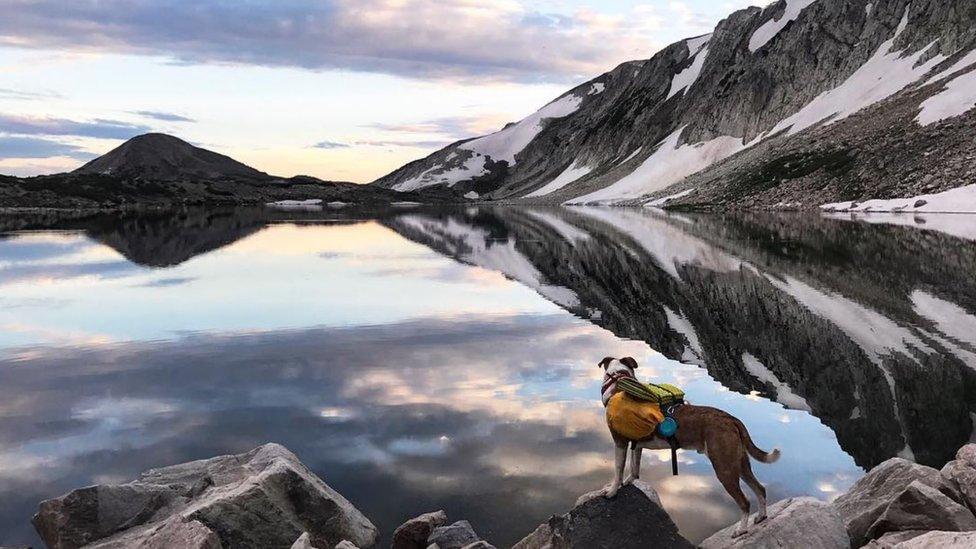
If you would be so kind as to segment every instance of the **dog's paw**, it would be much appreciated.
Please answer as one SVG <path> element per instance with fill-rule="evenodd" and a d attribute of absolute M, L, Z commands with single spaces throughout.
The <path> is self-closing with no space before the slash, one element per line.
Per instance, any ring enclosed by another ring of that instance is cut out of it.
<path fill-rule="evenodd" d="M 622 482 L 622 486 L 627 486 L 633 483 L 633 481 L 637 479 L 632 475 L 631 475 L 625 478 Z"/>
<path fill-rule="evenodd" d="M 732 538 L 736 538 L 745 535 L 749 531 L 745 529 L 741 529 L 743 530 L 735 530 L 731 535 Z"/>
<path fill-rule="evenodd" d="M 754 520 L 754 524 L 759 524 L 765 521 L 768 517 L 765 515 L 757 515 L 755 519 Z"/>
<path fill-rule="evenodd" d="M 614 498 L 619 490 L 620 486 L 618 485 L 611 485 L 605 489 L 604 493 L 604 497 L 608 499 Z"/>

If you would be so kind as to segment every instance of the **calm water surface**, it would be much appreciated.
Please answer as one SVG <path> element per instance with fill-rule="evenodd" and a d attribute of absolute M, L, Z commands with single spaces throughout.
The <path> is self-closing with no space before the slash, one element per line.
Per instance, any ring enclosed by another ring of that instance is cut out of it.
<path fill-rule="evenodd" d="M 848 487 L 869 467 L 897 454 L 938 467 L 972 436 L 976 396 L 976 219 L 871 218 L 878 224 L 794 216 L 689 216 L 620 209 L 474 209 L 287 212 L 254 209 L 204 210 L 76 219 L 0 217 L 0 542 L 40 544 L 28 522 L 39 501 L 87 484 L 128 481 L 145 469 L 249 449 L 267 441 L 282 442 L 375 522 L 387 541 L 395 525 L 418 514 L 443 507 L 453 519 L 467 518 L 484 537 L 501 546 L 510 544 L 609 479 L 612 450 L 599 399 L 599 359 L 606 355 L 637 357 L 642 378 L 682 385 L 693 402 L 721 407 L 742 419 L 761 448 L 782 447 L 783 460 L 756 468 L 774 500 L 801 494 L 830 499 Z M 680 452 L 681 476 L 671 477 L 665 452 L 645 458 L 644 473 L 685 535 L 696 541 L 736 519 L 737 510 L 700 455 Z"/>

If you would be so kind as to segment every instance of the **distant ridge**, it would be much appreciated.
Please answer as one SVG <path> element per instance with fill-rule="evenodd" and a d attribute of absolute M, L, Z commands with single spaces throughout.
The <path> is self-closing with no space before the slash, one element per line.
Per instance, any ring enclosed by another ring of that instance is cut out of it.
<path fill-rule="evenodd" d="M 269 179 L 269 175 L 223 155 L 190 144 L 176 137 L 160 133 L 148 133 L 133 138 L 102 156 L 87 163 L 73 172 L 73 174 L 96 174 L 127 178 L 142 178 L 156 181 L 194 179 L 226 179 L 230 178 Z"/>

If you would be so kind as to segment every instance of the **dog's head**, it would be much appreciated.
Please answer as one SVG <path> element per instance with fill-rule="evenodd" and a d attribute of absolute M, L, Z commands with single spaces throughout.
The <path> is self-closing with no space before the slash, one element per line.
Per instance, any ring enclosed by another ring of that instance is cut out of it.
<path fill-rule="evenodd" d="M 619 379 L 623 377 L 628 377 L 635 378 L 634 370 L 639 366 L 633 357 L 626 357 L 619 359 L 612 357 L 607 357 L 599 362 L 599 366 L 605 370 L 604 381 L 601 387 L 601 394 L 604 405 L 608 403 L 611 396 L 617 391 L 616 384 Z"/>
<path fill-rule="evenodd" d="M 606 375 L 608 376 L 622 372 L 626 372 L 632 377 L 634 377 L 634 370 L 639 367 L 636 361 L 633 357 L 625 357 L 618 360 L 614 357 L 606 357 L 597 365 L 604 370 Z"/>

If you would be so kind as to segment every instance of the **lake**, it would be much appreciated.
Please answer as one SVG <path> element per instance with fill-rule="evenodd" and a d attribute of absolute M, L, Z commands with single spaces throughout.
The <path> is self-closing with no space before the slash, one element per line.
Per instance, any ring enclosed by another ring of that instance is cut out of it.
<path fill-rule="evenodd" d="M 613 452 L 599 397 L 602 356 L 635 356 L 640 378 L 683 386 L 691 402 L 721 407 L 744 421 L 760 448 L 784 450 L 778 464 L 753 466 L 773 500 L 804 494 L 830 500 L 882 460 L 901 455 L 938 468 L 972 437 L 976 394 L 976 219 L 964 216 L 829 218 L 795 214 L 668 214 L 648 209 L 402 208 L 280 211 L 254 208 L 60 217 L 52 214 L 0 216 L 0 543 L 41 545 L 28 521 L 40 501 L 88 484 L 129 481 L 148 468 L 244 451 L 266 442 L 281 442 L 375 522 L 387 544 L 394 527 L 410 517 L 443 507 L 453 520 L 468 519 L 483 538 L 507 546 L 609 479 Z M 683 534 L 695 542 L 737 519 L 738 512 L 701 455 L 681 451 L 679 476 L 672 477 L 666 451 L 646 454 L 642 477 L 654 485 Z"/>

